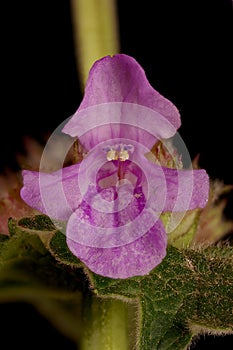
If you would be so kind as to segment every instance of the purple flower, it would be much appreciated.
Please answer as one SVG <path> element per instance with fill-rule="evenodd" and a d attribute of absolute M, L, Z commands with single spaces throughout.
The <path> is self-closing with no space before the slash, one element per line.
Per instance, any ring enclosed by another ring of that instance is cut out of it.
<path fill-rule="evenodd" d="M 63 128 L 63 132 L 79 139 L 87 154 L 81 162 L 58 170 L 50 174 L 23 170 L 24 186 L 20 193 L 26 203 L 56 220 L 66 221 L 67 244 L 72 253 L 79 258 L 95 273 L 112 278 L 125 278 L 138 275 L 145 275 L 161 262 L 166 254 L 167 234 L 160 218 L 161 212 L 184 212 L 191 209 L 204 207 L 208 198 L 209 180 L 205 170 L 182 170 L 167 168 L 151 162 L 144 156 L 157 141 L 172 137 L 180 125 L 180 116 L 175 106 L 151 87 L 142 68 L 133 58 L 122 54 L 107 56 L 96 62 L 91 69 L 87 83 L 83 100 L 78 110 Z"/>

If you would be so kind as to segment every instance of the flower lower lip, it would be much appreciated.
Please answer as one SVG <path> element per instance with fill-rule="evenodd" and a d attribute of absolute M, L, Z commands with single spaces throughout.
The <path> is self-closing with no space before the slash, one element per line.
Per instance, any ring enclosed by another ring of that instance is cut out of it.
<path fill-rule="evenodd" d="M 156 224 L 159 219 L 159 214 L 154 213 L 149 209 L 145 209 L 133 220 L 128 222 L 121 226 L 111 227 L 108 228 L 99 226 L 94 226 L 89 222 L 84 222 L 82 219 L 82 214 L 79 209 L 73 214 L 69 220 L 67 227 L 67 239 L 71 240 L 76 243 L 86 246 L 96 248 L 112 248 L 124 246 L 133 242 L 137 240 L 148 232 Z"/>

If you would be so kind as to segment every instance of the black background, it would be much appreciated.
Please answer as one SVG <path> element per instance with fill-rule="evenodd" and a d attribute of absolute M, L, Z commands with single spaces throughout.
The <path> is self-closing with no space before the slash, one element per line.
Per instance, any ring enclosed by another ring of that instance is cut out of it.
<path fill-rule="evenodd" d="M 121 52 L 131 55 L 142 65 L 152 86 L 176 105 L 180 112 L 182 120 L 182 125 L 179 131 L 189 151 L 192 159 L 200 153 L 200 165 L 207 170 L 211 178 L 217 178 L 229 184 L 233 183 L 232 156 L 232 82 L 232 4 L 230 0 L 197 0 L 193 1 L 165 0 L 152 1 L 118 0 L 117 5 L 119 21 Z M 3 60 L 1 67 L 1 108 L 0 165 L 2 170 L 7 167 L 17 169 L 16 152 L 23 151 L 22 140 L 25 135 L 30 135 L 41 141 L 46 132 L 51 132 L 77 109 L 82 97 L 78 76 L 75 65 L 69 0 L 51 0 L 41 1 L 1 1 L 2 30 L 1 53 Z M 1 318 L 5 325 L 6 340 L 12 333 L 12 326 L 18 337 L 20 343 L 27 349 L 27 328 L 37 337 L 40 327 L 40 337 L 47 338 L 56 345 L 57 349 L 74 349 L 73 345 L 59 334 L 28 305 L 2 305 L 3 313 Z M 216 338 L 212 344 L 212 349 L 230 349 L 226 342 L 230 337 Z M 200 341 L 194 349 L 206 349 L 208 342 L 212 342 L 212 336 Z M 225 216 L 232 217 L 232 195 L 230 194 Z"/>

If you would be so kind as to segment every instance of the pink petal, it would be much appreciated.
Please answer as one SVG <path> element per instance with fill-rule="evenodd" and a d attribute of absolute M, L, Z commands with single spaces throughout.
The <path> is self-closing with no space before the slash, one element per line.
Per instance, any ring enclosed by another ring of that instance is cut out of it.
<path fill-rule="evenodd" d="M 63 220 L 67 220 L 73 212 L 78 206 L 82 199 L 78 185 L 78 175 L 80 164 L 76 164 L 51 173 L 45 173 L 25 170 L 22 172 L 24 185 L 20 194 L 23 200 L 29 205 L 54 219 Z"/>
<path fill-rule="evenodd" d="M 112 57 L 107 56 L 96 62 L 91 69 L 87 83 L 83 100 L 78 110 L 62 130 L 72 136 L 78 136 L 82 143 L 88 150 L 97 144 L 108 139 L 128 137 L 130 139 L 141 142 L 150 149 L 158 138 L 168 138 L 174 135 L 177 129 L 180 125 L 180 118 L 178 110 L 172 103 L 162 96 L 150 85 L 142 68 L 134 58 L 123 54 L 119 54 Z"/>
<path fill-rule="evenodd" d="M 164 211 L 176 211 L 174 212 L 190 210 L 197 208 L 204 208 L 207 203 L 209 195 L 209 177 L 204 169 L 192 170 L 178 170 L 166 168 L 164 170 L 167 186 L 167 199 L 165 204 Z"/>
<path fill-rule="evenodd" d="M 145 162 L 142 156 L 138 154 L 138 158 L 141 157 L 139 161 L 143 165 L 143 169 L 146 175 L 148 186 L 148 198 L 154 198 L 154 202 L 152 205 L 153 210 L 161 212 L 165 211 L 180 212 L 198 208 L 203 208 L 207 204 L 209 193 L 209 177 L 204 169 L 192 170 L 183 169 L 183 170 L 172 169 L 159 166 L 150 162 Z"/>
<path fill-rule="evenodd" d="M 120 247 L 110 248 L 94 248 L 79 244 L 67 237 L 67 244 L 72 253 L 76 256 L 94 272 L 105 277 L 116 278 L 126 278 L 143 275 L 147 274 L 162 261 L 166 254 L 167 236 L 164 227 L 159 219 L 154 226 L 142 237 L 131 243 Z"/>
<path fill-rule="evenodd" d="M 180 117 L 177 108 L 168 100 L 161 95 L 149 84 L 144 71 L 137 61 L 134 58 L 124 54 L 118 54 L 111 57 L 112 56 L 107 56 L 97 61 L 93 66 L 90 71 L 83 100 L 80 106 L 80 109 L 84 109 L 91 106 L 103 103 L 114 102 L 127 102 L 141 105 L 153 109 L 168 119 L 175 128 L 178 129 L 180 125 Z"/>
<path fill-rule="evenodd" d="M 145 198 L 140 186 L 133 190 L 132 186 L 126 182 L 115 188 L 104 189 L 100 192 L 90 185 L 84 200 L 71 216 L 67 225 L 66 234 L 68 238 L 80 244 L 91 247 L 102 248 L 111 248 L 125 245 L 136 240 L 141 237 L 152 228 L 158 219 L 159 215 L 146 206 Z"/>

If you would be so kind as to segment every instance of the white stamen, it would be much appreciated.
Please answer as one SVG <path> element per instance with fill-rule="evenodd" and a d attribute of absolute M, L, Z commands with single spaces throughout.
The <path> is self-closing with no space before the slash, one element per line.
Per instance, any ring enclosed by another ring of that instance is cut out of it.
<path fill-rule="evenodd" d="M 131 145 L 117 144 L 113 146 L 108 146 L 103 148 L 103 152 L 104 150 L 106 153 L 106 157 L 108 161 L 116 160 L 125 161 L 129 159 L 130 157 L 130 152 L 132 153 L 134 149 L 135 148 Z"/>

